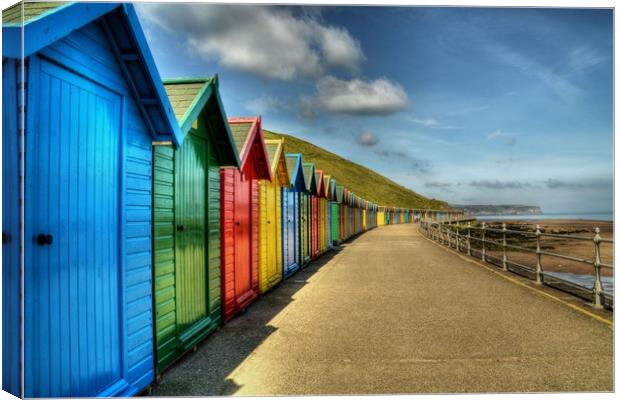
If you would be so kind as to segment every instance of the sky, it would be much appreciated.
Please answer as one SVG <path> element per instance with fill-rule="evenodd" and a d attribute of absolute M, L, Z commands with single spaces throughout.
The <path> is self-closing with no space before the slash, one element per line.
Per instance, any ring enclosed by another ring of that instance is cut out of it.
<path fill-rule="evenodd" d="M 423 195 L 457 204 L 523 204 L 541 206 L 544 212 L 607 212 L 613 209 L 613 17 L 610 9 L 497 8 L 340 6 L 278 6 L 139 3 L 137 10 L 162 78 L 218 75 L 225 110 L 228 116 L 262 115 L 264 129 L 295 135 L 374 170 Z"/>

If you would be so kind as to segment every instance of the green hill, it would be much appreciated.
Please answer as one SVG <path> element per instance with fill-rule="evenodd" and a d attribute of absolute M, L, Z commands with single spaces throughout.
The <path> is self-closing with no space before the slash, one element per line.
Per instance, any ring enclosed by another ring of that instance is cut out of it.
<path fill-rule="evenodd" d="M 326 150 L 293 136 L 273 132 L 263 129 L 264 134 L 266 139 L 285 138 L 286 153 L 301 153 L 305 161 L 314 163 L 317 169 L 321 169 L 336 179 L 337 183 L 343 185 L 365 199 L 380 205 L 407 208 L 424 208 L 439 209 L 448 207 L 446 202 L 427 198 L 363 166 L 352 162 Z"/>

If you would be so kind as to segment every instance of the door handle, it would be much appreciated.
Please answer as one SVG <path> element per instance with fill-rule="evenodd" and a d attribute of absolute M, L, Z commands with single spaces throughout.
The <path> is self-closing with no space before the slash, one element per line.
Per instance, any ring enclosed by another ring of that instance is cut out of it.
<path fill-rule="evenodd" d="M 40 233 L 42 234 L 38 234 L 36 238 L 37 244 L 42 246 L 45 245 L 51 245 L 53 242 L 53 236 L 50 234 L 46 234 Z"/>
<path fill-rule="evenodd" d="M 177 225 L 176 227 L 176 231 L 179 232 L 185 231 L 184 230 L 184 226 L 182 225 Z"/>
<path fill-rule="evenodd" d="M 2 232 L 2 244 L 6 244 L 10 243 L 10 239 L 11 239 L 10 235 L 9 235 L 4 232 Z"/>
<path fill-rule="evenodd" d="M 269 224 L 272 222 L 269 220 L 266 222 Z"/>
<path fill-rule="evenodd" d="M 240 221 L 236 221 L 235 224 L 235 225 L 239 226 L 240 225 Z"/>

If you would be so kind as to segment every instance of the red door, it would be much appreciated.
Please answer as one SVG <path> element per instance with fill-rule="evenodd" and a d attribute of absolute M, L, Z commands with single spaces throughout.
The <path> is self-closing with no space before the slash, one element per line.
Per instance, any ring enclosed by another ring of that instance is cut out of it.
<path fill-rule="evenodd" d="M 313 196 L 312 199 L 312 242 L 312 256 L 315 257 L 318 255 L 320 249 L 319 240 L 319 201 L 317 197 Z"/>
<path fill-rule="evenodd" d="M 235 246 L 235 295 L 237 302 L 241 302 L 251 289 L 251 211 L 250 202 L 251 178 L 246 171 L 234 173 L 235 197 L 234 203 L 235 207 L 234 236 Z"/>

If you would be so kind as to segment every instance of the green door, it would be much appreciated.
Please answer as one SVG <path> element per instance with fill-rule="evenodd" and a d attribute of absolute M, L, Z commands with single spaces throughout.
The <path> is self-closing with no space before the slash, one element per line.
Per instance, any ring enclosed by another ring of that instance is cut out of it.
<path fill-rule="evenodd" d="M 197 332 L 192 328 L 207 316 L 206 214 L 206 155 L 207 147 L 205 138 L 192 132 L 184 139 L 183 144 L 176 154 L 175 167 L 175 205 L 176 231 L 175 250 L 176 264 L 177 328 L 181 342 L 186 342 Z"/>
<path fill-rule="evenodd" d="M 335 202 L 331 202 L 330 206 L 332 214 L 331 215 L 331 243 L 339 244 L 340 240 L 340 231 L 339 227 L 340 223 L 339 212 L 339 204 Z"/>
<path fill-rule="evenodd" d="M 219 165 L 211 141 L 201 123 L 198 128 L 190 130 L 181 147 L 175 151 L 170 146 L 155 146 L 154 151 L 154 248 L 155 323 L 157 358 L 157 365 L 159 373 L 177 358 L 216 328 L 220 321 L 219 246 Z"/>

